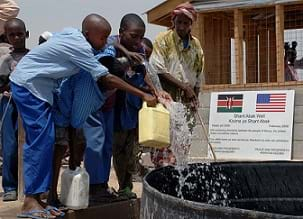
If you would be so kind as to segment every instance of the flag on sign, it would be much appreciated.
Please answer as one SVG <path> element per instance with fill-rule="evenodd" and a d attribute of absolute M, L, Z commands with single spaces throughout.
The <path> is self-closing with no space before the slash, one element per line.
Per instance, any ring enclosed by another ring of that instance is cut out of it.
<path fill-rule="evenodd" d="M 285 112 L 286 102 L 286 93 L 275 93 L 273 94 L 257 94 L 256 107 L 256 112 Z"/>
<path fill-rule="evenodd" d="M 242 112 L 243 98 L 243 94 L 225 94 L 223 95 L 218 95 L 217 106 L 217 112 L 220 113 L 240 113 Z"/>

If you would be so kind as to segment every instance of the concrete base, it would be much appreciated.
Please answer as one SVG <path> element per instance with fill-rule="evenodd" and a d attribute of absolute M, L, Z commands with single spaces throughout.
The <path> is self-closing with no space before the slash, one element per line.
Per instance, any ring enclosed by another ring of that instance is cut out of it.
<path fill-rule="evenodd" d="M 125 219 L 139 219 L 140 217 L 140 198 L 135 200 L 123 201 L 119 202 L 109 203 L 97 205 L 82 210 L 72 211 L 73 210 L 68 211 L 64 218 L 65 219 L 95 219 L 104 218 Z"/>

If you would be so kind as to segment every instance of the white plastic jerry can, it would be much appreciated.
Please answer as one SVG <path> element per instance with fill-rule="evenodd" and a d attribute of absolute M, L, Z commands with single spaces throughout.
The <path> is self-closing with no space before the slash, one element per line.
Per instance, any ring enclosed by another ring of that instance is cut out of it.
<path fill-rule="evenodd" d="M 146 102 L 144 102 L 142 107 L 139 112 L 139 143 L 147 147 L 162 148 L 170 146 L 170 114 L 168 110 L 160 103 L 155 106 L 157 107 L 148 107 Z"/>
<path fill-rule="evenodd" d="M 87 208 L 89 203 L 89 176 L 85 168 L 77 167 L 76 170 L 70 170 L 69 168 L 64 171 L 61 176 L 61 193 L 60 200 L 62 204 L 63 204 L 67 207 L 75 210 Z"/>

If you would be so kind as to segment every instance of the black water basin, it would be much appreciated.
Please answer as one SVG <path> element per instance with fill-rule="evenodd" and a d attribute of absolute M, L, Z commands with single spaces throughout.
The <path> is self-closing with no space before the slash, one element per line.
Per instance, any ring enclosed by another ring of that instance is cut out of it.
<path fill-rule="evenodd" d="M 216 218 L 228 219 L 247 218 L 303 218 L 303 162 L 293 162 L 281 161 L 279 162 L 231 162 L 204 164 L 200 163 L 194 164 L 190 164 L 188 167 L 178 171 L 173 167 L 166 167 L 155 170 L 151 172 L 145 177 L 143 185 L 143 192 L 141 202 L 141 218 L 147 219 L 150 218 L 197 218 L 209 219 Z"/>

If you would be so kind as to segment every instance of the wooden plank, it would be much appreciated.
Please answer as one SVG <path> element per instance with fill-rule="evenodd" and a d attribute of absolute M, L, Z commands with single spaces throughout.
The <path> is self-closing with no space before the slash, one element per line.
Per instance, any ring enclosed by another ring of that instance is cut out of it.
<path fill-rule="evenodd" d="M 223 15 L 220 15 L 221 19 L 221 44 L 220 59 L 222 60 L 221 65 L 221 79 L 220 83 L 229 84 L 231 83 L 231 38 L 233 38 L 233 28 L 230 19 L 225 14 L 221 14 Z"/>
<path fill-rule="evenodd" d="M 248 19 L 249 18 L 245 18 L 247 23 L 245 32 L 246 32 L 245 36 L 246 48 L 246 83 L 256 83 L 257 81 L 257 65 L 258 67 L 257 58 L 257 30 L 256 32 L 257 27 L 256 22 Z"/>
<path fill-rule="evenodd" d="M 216 82 L 215 78 L 216 76 L 216 63 L 216 55 L 214 47 L 215 46 L 214 31 L 214 25 L 215 27 L 214 21 L 211 16 L 205 16 L 204 21 L 204 26 L 207 27 L 212 27 L 210 28 L 205 28 L 204 31 L 204 36 L 207 41 L 208 42 L 204 44 L 203 50 L 204 48 L 205 58 L 205 66 L 204 71 L 207 76 L 206 77 L 206 84 L 215 84 Z"/>
<path fill-rule="evenodd" d="M 219 85 L 213 84 L 207 85 L 203 85 L 203 91 L 211 92 L 214 91 L 235 90 L 253 90 L 251 89 L 257 90 L 255 89 L 260 90 L 261 86 L 262 88 L 273 89 L 302 89 L 303 87 L 303 81 L 291 81 L 293 82 L 267 83 L 251 83 L 239 85 L 225 84 L 227 85 Z M 301 102 L 303 102 L 303 97 L 302 100 Z"/>
<path fill-rule="evenodd" d="M 276 59 L 277 67 L 276 65 L 277 75 L 277 81 L 280 82 L 284 82 L 284 6 L 282 5 L 277 5 L 275 6 L 276 20 L 276 44 L 277 52 Z"/>
<path fill-rule="evenodd" d="M 216 82 L 213 84 L 221 84 L 222 82 L 221 83 L 222 77 L 221 79 L 222 73 L 222 61 L 223 61 L 221 56 L 222 40 L 221 42 L 222 32 L 222 22 L 220 18 L 214 18 L 213 16 L 212 20 L 213 18 L 214 27 L 212 28 L 213 30 L 213 40 L 214 38 L 213 45 L 213 52 L 214 65 L 212 70 L 213 78 L 213 80 Z"/>
<path fill-rule="evenodd" d="M 204 32 L 205 30 L 204 16 L 200 13 L 199 12 L 198 17 L 197 24 L 199 32 L 199 35 L 198 35 L 201 46 L 203 51 L 204 59 L 203 68 L 204 80 L 201 81 L 201 87 L 208 82 L 207 78 L 208 78 L 206 73 L 206 69 L 205 63 L 207 59 L 208 61 L 206 50 L 205 52 L 205 47 L 206 41 Z"/>
<path fill-rule="evenodd" d="M 153 23 L 155 24 L 167 26 L 167 23 L 164 18 L 166 18 L 169 16 L 170 16 L 171 11 L 179 4 L 186 2 L 188 2 L 185 0 L 170 0 L 164 2 L 148 11 L 147 12 L 147 19 L 149 23 Z M 163 19 L 164 21 L 164 22 L 162 21 Z"/>
<path fill-rule="evenodd" d="M 204 36 L 204 30 L 205 26 L 204 21 L 204 16 L 200 13 L 198 13 L 197 16 L 197 20 L 194 24 L 192 31 L 193 36 L 195 36 L 199 41 L 203 51 L 204 59 L 203 72 L 204 76 L 204 80 L 202 80 L 200 86 L 202 87 L 206 82 L 207 74 L 206 76 L 205 65 L 205 57 L 206 53 L 205 46 L 206 40 Z"/>
<path fill-rule="evenodd" d="M 18 117 L 18 200 L 21 201 L 24 199 L 24 186 L 23 169 L 23 145 L 25 141 L 25 135 L 23 127 L 22 122 L 20 115 Z"/>
<path fill-rule="evenodd" d="M 243 84 L 243 13 L 241 10 L 237 9 L 235 9 L 234 12 L 234 29 L 235 47 L 235 51 L 236 71 L 236 83 L 239 84 Z"/>
<path fill-rule="evenodd" d="M 259 28 L 259 52 L 258 57 L 259 55 L 260 76 L 260 79 L 259 79 L 261 83 L 268 82 L 269 82 L 269 75 L 268 68 L 269 64 L 268 53 L 269 48 L 268 42 L 267 29 L 265 28 Z"/>
<path fill-rule="evenodd" d="M 275 82 L 277 81 L 276 66 L 276 41 L 275 28 L 271 29 L 269 29 L 269 40 L 270 38 L 269 46 L 270 44 L 269 53 L 269 64 L 270 78 L 270 82 Z"/>

